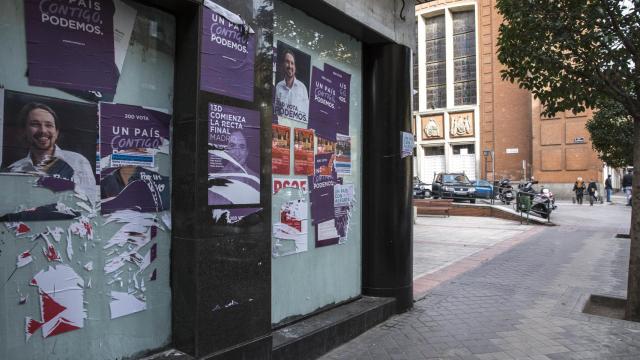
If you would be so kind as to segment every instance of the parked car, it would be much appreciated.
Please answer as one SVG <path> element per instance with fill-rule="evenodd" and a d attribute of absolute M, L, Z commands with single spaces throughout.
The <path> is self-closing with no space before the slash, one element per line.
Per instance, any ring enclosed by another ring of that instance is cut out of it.
<path fill-rule="evenodd" d="M 476 194 L 476 198 L 490 199 L 493 197 L 494 191 L 494 187 L 489 181 L 480 179 L 482 180 L 477 180 L 472 182 L 476 190 L 475 192 Z"/>
<path fill-rule="evenodd" d="M 432 186 L 432 195 L 434 198 L 438 198 L 460 200 L 467 200 L 471 203 L 476 203 L 476 189 L 464 173 L 440 173 L 435 176 Z"/>
<path fill-rule="evenodd" d="M 413 198 L 422 199 L 431 197 L 432 193 L 431 192 L 431 185 L 422 182 L 417 176 L 413 178 Z"/>

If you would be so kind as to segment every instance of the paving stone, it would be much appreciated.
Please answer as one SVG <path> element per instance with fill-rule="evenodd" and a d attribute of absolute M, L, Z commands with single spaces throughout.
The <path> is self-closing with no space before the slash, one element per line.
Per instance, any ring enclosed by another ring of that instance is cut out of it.
<path fill-rule="evenodd" d="M 480 230 L 468 231 L 463 220 L 454 217 L 432 221 L 428 218 L 420 218 L 419 230 L 414 233 L 420 256 L 447 248 L 447 239 L 451 238 L 450 248 L 457 248 L 453 254 L 441 254 L 442 258 L 432 264 L 418 264 L 420 272 L 442 266 L 438 271 L 445 275 L 437 286 L 430 289 L 411 311 L 394 317 L 326 355 L 325 359 L 477 359 L 483 360 L 526 359 L 640 359 L 640 325 L 636 328 L 622 321 L 600 319 L 580 313 L 577 308 L 584 294 L 625 293 L 629 243 L 623 239 L 612 239 L 616 233 L 628 231 L 629 209 L 622 206 L 592 207 L 565 207 L 561 206 L 554 220 L 561 226 L 539 228 L 514 226 L 493 221 L 484 225 L 475 221 Z M 484 263 L 471 262 L 466 272 L 452 272 L 448 270 L 465 259 L 460 249 L 466 240 L 476 252 L 496 246 L 502 250 Z M 520 240 L 512 245 L 504 245 L 517 236 Z M 480 238 L 464 240 L 471 232 Z"/>

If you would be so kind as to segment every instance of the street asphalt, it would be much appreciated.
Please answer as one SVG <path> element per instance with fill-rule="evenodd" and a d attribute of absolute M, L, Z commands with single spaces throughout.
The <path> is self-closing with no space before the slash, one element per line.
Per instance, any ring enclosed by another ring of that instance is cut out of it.
<path fill-rule="evenodd" d="M 623 198 L 615 198 L 616 204 L 579 205 L 562 201 L 551 219 L 558 226 L 524 225 L 500 219 L 459 217 L 419 217 L 414 229 L 414 297 L 416 301 L 412 310 L 394 317 L 326 355 L 322 359 L 636 359 L 640 359 L 640 324 L 581 313 L 583 302 L 591 293 L 625 297 L 629 240 L 614 237 L 619 233 L 629 233 L 630 207 L 623 206 Z"/>

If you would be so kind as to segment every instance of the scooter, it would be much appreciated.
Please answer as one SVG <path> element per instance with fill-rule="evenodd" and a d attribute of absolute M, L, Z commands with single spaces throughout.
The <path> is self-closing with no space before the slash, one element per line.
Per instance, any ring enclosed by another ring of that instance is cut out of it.
<path fill-rule="evenodd" d="M 519 191 L 525 194 L 531 198 L 531 205 L 530 212 L 535 214 L 543 218 L 548 219 L 550 216 L 552 211 L 556 208 L 554 196 L 548 188 L 543 188 L 539 193 L 533 188 L 533 184 L 537 184 L 537 181 L 529 181 L 526 183 L 519 185 Z"/>
<path fill-rule="evenodd" d="M 550 191 L 550 189 L 546 188 L 543 187 L 540 192 L 541 194 L 546 196 L 549 198 L 552 210 L 556 210 L 557 208 L 557 206 L 555 204 L 555 197 L 553 193 L 553 192 Z"/>
<path fill-rule="evenodd" d="M 498 193 L 497 198 L 504 204 L 508 205 L 512 202 L 514 197 L 513 190 L 510 179 L 503 179 L 499 182 Z"/>

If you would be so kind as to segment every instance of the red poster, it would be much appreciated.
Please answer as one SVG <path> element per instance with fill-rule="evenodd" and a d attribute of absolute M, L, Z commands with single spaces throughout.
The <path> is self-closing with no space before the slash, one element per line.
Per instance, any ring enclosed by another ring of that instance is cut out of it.
<path fill-rule="evenodd" d="M 272 124 L 272 174 L 279 174 L 290 175 L 290 128 L 286 126 Z"/>
<path fill-rule="evenodd" d="M 303 129 L 298 128 L 294 129 L 295 134 L 294 157 L 294 175 L 313 175 L 314 167 L 313 161 L 314 159 L 313 149 L 314 137 L 313 129 Z"/>

